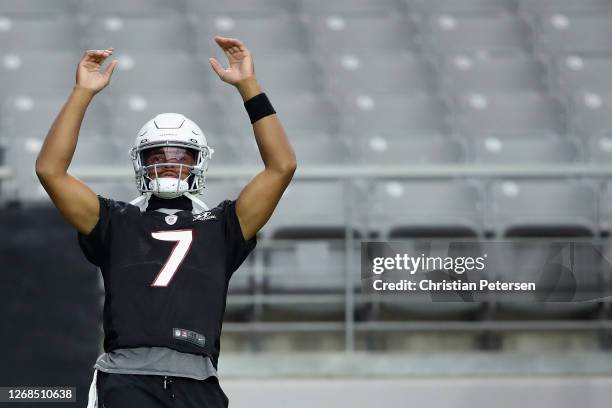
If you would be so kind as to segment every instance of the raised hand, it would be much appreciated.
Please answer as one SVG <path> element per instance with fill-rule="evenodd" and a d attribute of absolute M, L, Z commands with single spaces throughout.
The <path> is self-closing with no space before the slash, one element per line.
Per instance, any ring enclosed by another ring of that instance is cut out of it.
<path fill-rule="evenodd" d="M 112 74 L 118 62 L 117 60 L 113 60 L 102 73 L 101 71 L 101 67 L 103 63 L 109 56 L 113 54 L 114 48 L 109 48 L 104 50 L 89 50 L 84 53 L 78 65 L 76 76 L 76 84 L 83 88 L 91 90 L 96 93 L 106 87 L 110 82 Z"/>
<path fill-rule="evenodd" d="M 225 68 L 214 58 L 209 58 L 212 69 L 216 72 L 222 81 L 233 85 L 239 87 L 242 82 L 254 79 L 255 75 L 253 61 L 250 53 L 242 41 L 232 38 L 228 38 L 219 36 L 215 36 L 215 41 L 223 51 L 227 57 L 229 64 L 229 68 Z"/>

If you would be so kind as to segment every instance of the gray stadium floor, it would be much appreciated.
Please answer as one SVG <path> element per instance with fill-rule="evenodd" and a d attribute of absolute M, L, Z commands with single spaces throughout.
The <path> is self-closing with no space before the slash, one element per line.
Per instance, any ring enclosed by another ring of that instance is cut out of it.
<path fill-rule="evenodd" d="M 232 408 L 286 408 L 332 408 L 399 407 L 506 408 L 572 408 L 579 407 L 584 408 L 609 407 L 612 403 L 612 378 L 500 378 L 414 379 L 288 379 L 266 380 L 232 380 L 222 381 L 222 387 L 230 399 Z"/>

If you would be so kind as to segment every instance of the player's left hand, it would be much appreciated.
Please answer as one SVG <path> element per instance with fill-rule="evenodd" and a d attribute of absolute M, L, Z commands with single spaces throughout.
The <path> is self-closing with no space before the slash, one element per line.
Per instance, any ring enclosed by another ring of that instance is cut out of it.
<path fill-rule="evenodd" d="M 225 68 L 214 58 L 208 58 L 212 68 L 215 71 L 222 81 L 238 87 L 242 82 L 255 78 L 254 66 L 251 54 L 242 41 L 237 39 L 218 36 L 215 36 L 215 41 L 227 56 L 229 64 L 229 68 Z"/>

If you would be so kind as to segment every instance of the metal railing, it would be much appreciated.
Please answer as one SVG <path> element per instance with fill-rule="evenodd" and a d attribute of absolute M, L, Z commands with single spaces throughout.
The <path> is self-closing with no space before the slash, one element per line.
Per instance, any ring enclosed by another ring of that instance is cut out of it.
<path fill-rule="evenodd" d="M 356 304 L 372 303 L 372 295 L 355 293 L 355 268 L 359 266 L 359 255 L 355 251 L 356 241 L 351 223 L 354 206 L 351 200 L 345 200 L 345 263 L 344 267 L 345 281 L 344 293 L 328 294 L 301 294 L 297 295 L 265 294 L 257 286 L 253 294 L 229 295 L 227 304 L 248 305 L 256 309 L 264 305 L 285 304 L 344 303 L 344 319 L 340 321 L 296 321 L 276 322 L 254 321 L 224 323 L 224 331 L 235 333 L 254 333 L 315 331 L 344 333 L 345 349 L 350 352 L 355 349 L 356 333 L 390 331 L 425 332 L 429 331 L 468 332 L 497 332 L 517 330 L 557 330 L 612 331 L 612 321 L 604 317 L 592 320 L 578 320 L 500 321 L 492 320 L 458 321 L 454 320 L 438 321 L 357 321 L 355 314 Z M 461 164 L 457 165 L 379 166 L 356 165 L 303 167 L 297 170 L 295 180 L 340 180 L 344 188 L 344 197 L 352 197 L 353 181 L 367 179 L 445 179 L 468 178 L 486 179 L 507 178 L 553 178 L 586 177 L 604 180 L 612 176 L 612 165 L 577 164 L 567 165 L 484 165 Z M 84 181 L 133 181 L 132 169 L 108 166 L 72 167 L 70 172 Z M 225 180 L 248 179 L 259 171 L 262 167 L 232 167 L 214 166 L 208 173 L 208 180 Z M 0 179 L 9 179 L 15 175 L 9 167 L 0 167 Z M 264 275 L 263 265 L 260 261 L 255 272 L 260 276 Z M 263 246 L 274 247 L 274 241 L 266 239 Z"/>

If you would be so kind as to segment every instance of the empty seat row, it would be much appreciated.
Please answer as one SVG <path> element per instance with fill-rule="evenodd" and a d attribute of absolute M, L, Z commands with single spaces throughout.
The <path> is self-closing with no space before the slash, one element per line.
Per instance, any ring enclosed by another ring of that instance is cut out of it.
<path fill-rule="evenodd" d="M 394 64 L 388 64 L 389 53 L 379 52 L 341 53 L 327 57 L 302 54 L 296 52 L 265 54 L 258 55 L 258 76 L 264 87 L 272 93 L 320 92 L 323 88 L 339 94 L 362 93 L 366 95 L 428 93 L 444 92 L 454 94 L 473 92 L 494 92 L 545 91 L 549 88 L 558 89 L 567 97 L 583 92 L 610 92 L 612 83 L 606 75 L 612 65 L 610 57 L 587 57 L 576 55 L 566 55 L 555 60 L 551 67 L 552 75 L 549 81 L 545 62 L 524 55 L 495 57 L 469 53 L 457 53 L 440 60 L 408 52 L 398 52 L 393 56 Z M 133 52 L 123 50 L 116 52 L 119 64 L 115 80 L 120 81 L 115 92 L 126 93 L 155 93 L 194 88 L 222 92 L 228 86 L 221 86 L 208 65 L 207 56 L 203 54 L 196 56 L 180 51 L 166 52 L 163 58 L 143 51 Z M 3 75 L 0 82 L 6 94 L 21 93 L 65 92 L 73 79 L 69 73 L 73 71 L 80 56 L 79 52 L 44 52 L 8 51 L 0 55 Z M 48 74 L 38 79 L 33 76 L 42 63 L 46 66 Z"/>
<path fill-rule="evenodd" d="M 584 135 L 586 139 L 600 144 L 597 148 L 607 152 L 609 136 L 612 126 L 606 107 L 611 104 L 611 95 L 586 93 L 573 99 L 567 124 L 564 106 L 560 101 L 544 93 L 519 92 L 515 93 L 476 93 L 461 95 L 453 101 L 425 95 L 402 96 L 398 95 L 377 96 L 357 95 L 334 101 L 329 95 L 307 92 L 293 95 L 282 94 L 270 96 L 285 128 L 294 140 L 309 139 L 322 145 L 331 140 L 347 144 L 362 140 L 372 144 L 373 151 L 385 151 L 384 141 L 394 143 L 435 136 L 453 135 L 461 140 L 500 138 L 545 138 L 560 135 Z M 88 109 L 81 132 L 104 134 L 108 138 L 123 141 L 147 120 L 161 112 L 179 112 L 197 122 L 208 135 L 217 135 L 228 143 L 238 142 L 245 135 L 251 134 L 252 130 L 240 98 L 231 88 L 214 95 L 191 91 L 169 90 L 169 86 L 123 95 L 114 95 L 112 87 L 99 95 Z M 60 96 L 47 96 L 24 94 L 6 98 L 1 107 L 0 133 L 7 140 L 44 136 L 66 100 L 67 91 L 64 95 Z"/>
<path fill-rule="evenodd" d="M 401 10 L 422 15 L 428 15 L 438 13 L 480 13 L 484 14 L 513 12 L 516 8 L 516 2 L 511 0 L 463 0 L 459 2 L 451 0 L 334 0 L 323 2 L 312 0 L 252 0 L 247 2 L 240 0 L 230 0 L 223 2 L 208 0 L 137 0 L 129 2 L 114 0 L 103 2 L 88 0 L 81 2 L 73 0 L 5 0 L 0 7 L 0 14 L 28 15 L 35 14 L 63 14 L 77 11 L 98 14 L 142 15 L 187 12 L 208 13 L 212 12 L 227 13 L 263 14 L 300 12 L 317 14 L 347 13 L 373 15 L 383 13 L 397 12 Z M 527 14 L 549 12 L 609 12 L 612 7 L 607 0 L 589 0 L 578 2 L 570 0 L 519 0 L 518 10 Z"/>
<path fill-rule="evenodd" d="M 378 231 L 384 237 L 400 238 L 429 237 L 479 237 L 486 229 L 501 237 L 540 236 L 546 237 L 557 236 L 589 237 L 597 235 L 610 217 L 610 212 L 604 208 L 609 197 L 609 188 L 600 193 L 600 189 L 594 181 L 582 180 L 507 180 L 491 182 L 490 186 L 470 181 L 402 181 L 396 180 L 376 181 L 366 185 L 358 185 L 347 191 L 346 186 L 339 182 L 302 181 L 290 185 L 265 231 L 266 236 L 295 238 L 312 236 L 317 229 L 320 237 L 344 238 L 346 223 L 350 221 L 365 236 L 364 230 Z M 351 203 L 352 211 L 347 213 L 346 203 Z M 211 192 L 216 185 L 211 183 Z"/>

